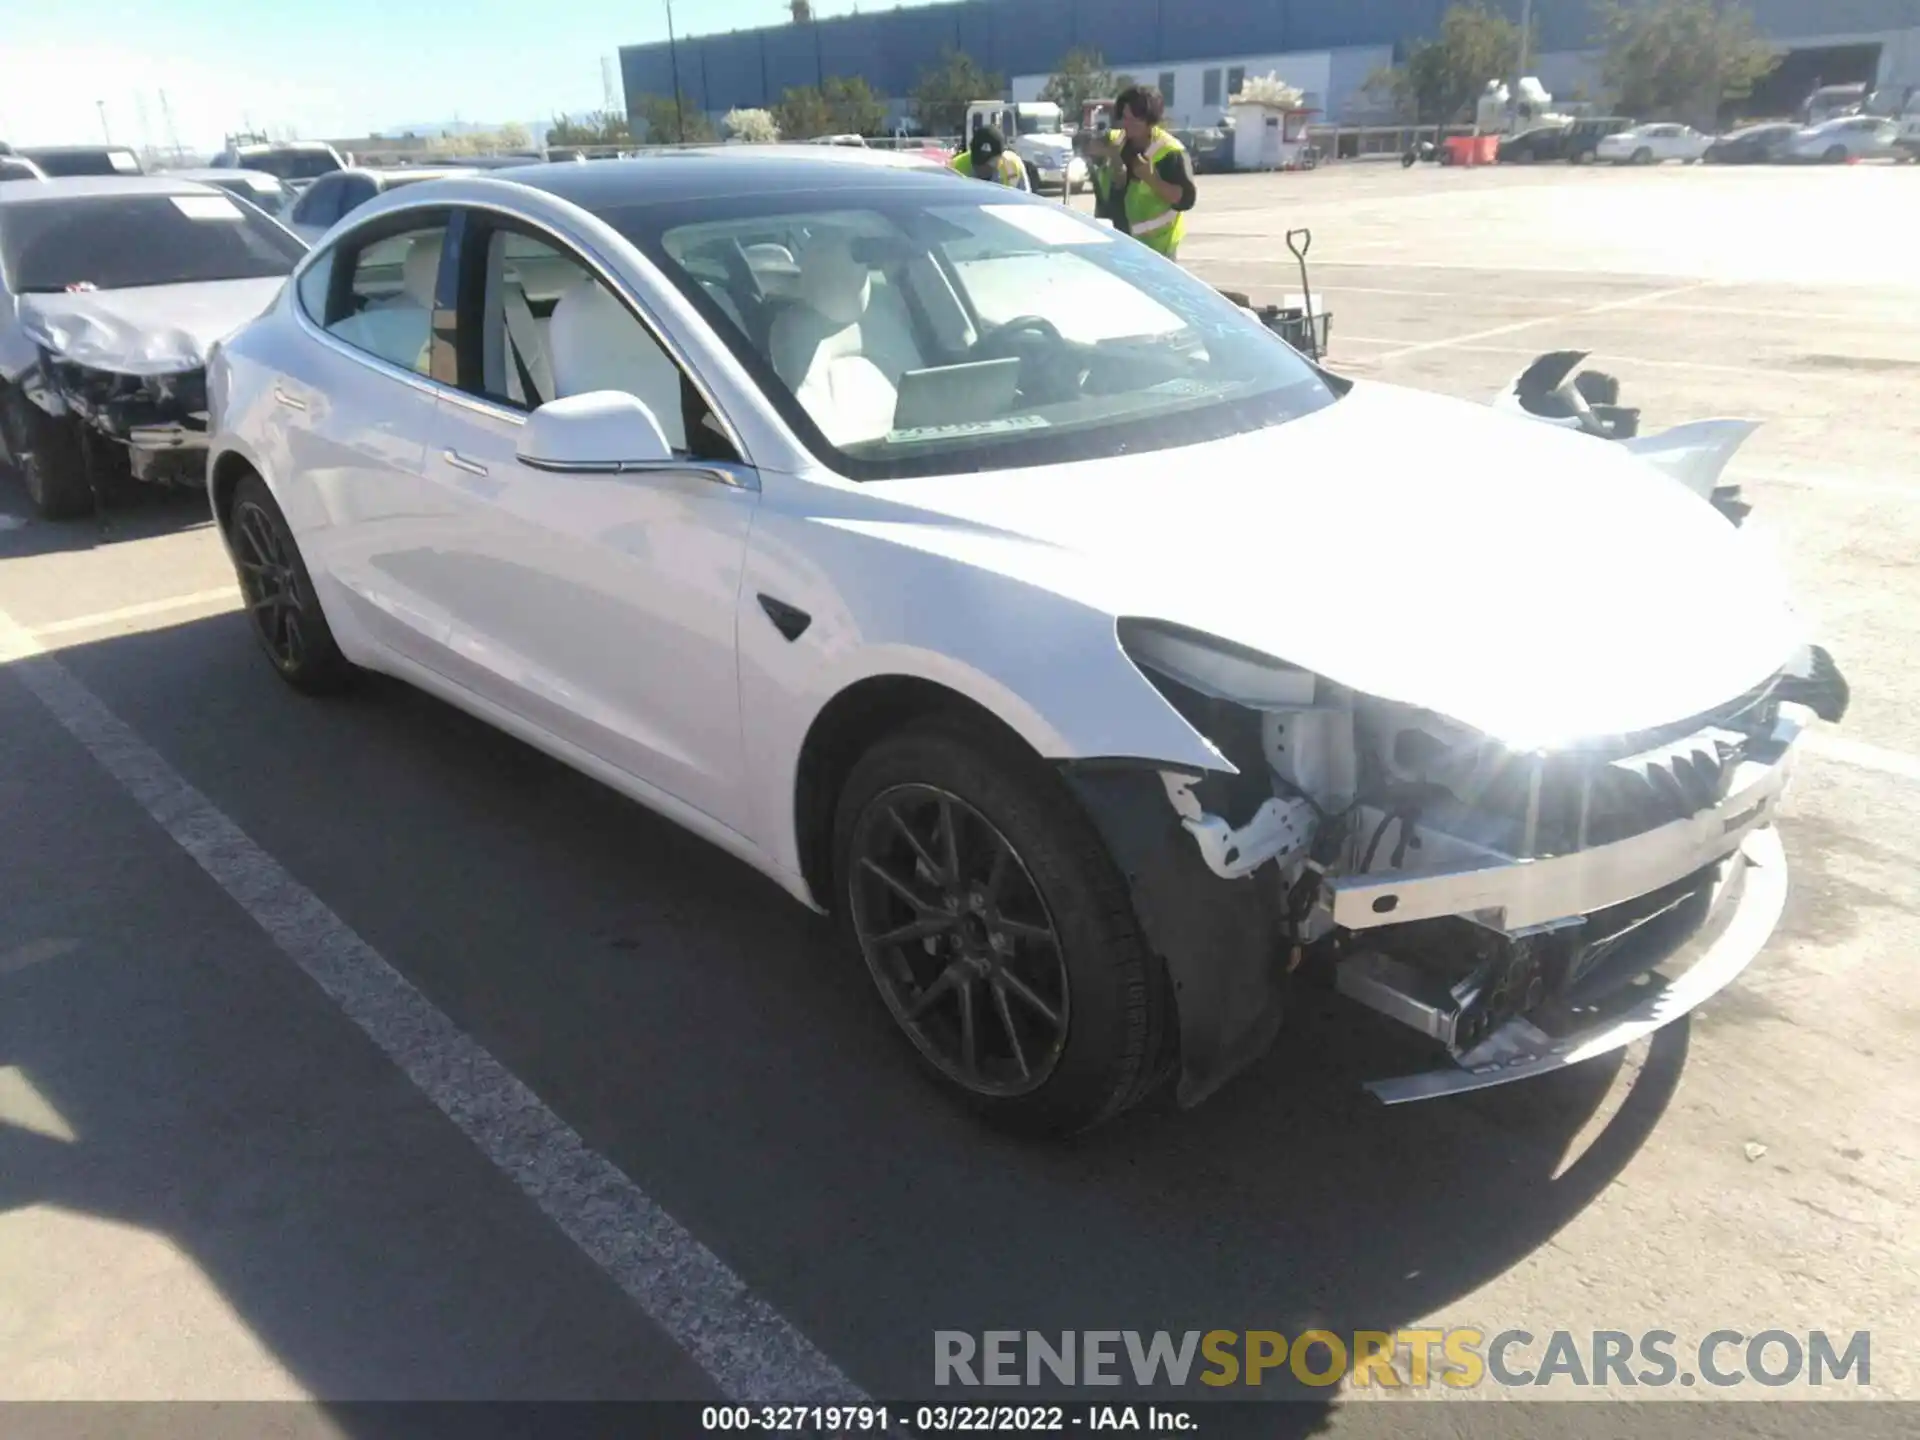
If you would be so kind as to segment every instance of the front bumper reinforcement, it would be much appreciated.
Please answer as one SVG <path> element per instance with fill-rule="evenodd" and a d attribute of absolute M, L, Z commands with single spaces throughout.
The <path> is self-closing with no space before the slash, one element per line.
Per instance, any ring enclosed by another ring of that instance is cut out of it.
<path fill-rule="evenodd" d="M 1625 991 L 1613 1004 L 1597 1006 L 1582 1028 L 1549 1035 L 1524 1016 L 1513 1018 L 1453 1064 L 1431 1072 L 1369 1082 L 1366 1088 L 1383 1103 L 1396 1104 L 1483 1089 L 1560 1070 L 1623 1048 L 1697 1009 L 1740 975 L 1762 950 L 1784 914 L 1788 885 L 1784 846 L 1771 827 L 1749 832 L 1724 865 L 1713 890 L 1707 922 L 1649 973 L 1649 983 Z"/>
<path fill-rule="evenodd" d="M 1331 880 L 1324 886 L 1334 924 L 1355 931 L 1451 916 L 1471 917 L 1510 933 L 1597 912 L 1646 894 L 1734 851 L 1744 837 L 1769 825 L 1791 780 L 1802 724 L 1782 715 L 1765 744 L 1738 765 L 1721 802 L 1694 815 L 1620 841 L 1564 855 L 1524 861 L 1495 856 L 1482 863 L 1425 872 L 1368 874 Z"/>

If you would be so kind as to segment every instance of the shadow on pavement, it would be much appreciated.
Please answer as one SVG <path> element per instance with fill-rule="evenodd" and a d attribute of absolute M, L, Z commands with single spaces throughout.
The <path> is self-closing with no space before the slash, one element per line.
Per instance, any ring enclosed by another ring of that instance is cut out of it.
<path fill-rule="evenodd" d="M 94 514 L 70 520 L 48 521 L 39 518 L 13 470 L 0 459 L 0 558 L 91 550 L 121 543 L 212 526 L 207 499 L 203 493 L 140 488 Z"/>
<path fill-rule="evenodd" d="M 748 870 L 631 803 L 437 701 L 377 677 L 341 701 L 302 701 L 270 676 L 236 615 L 60 651 L 60 660 L 242 828 L 877 1398 L 969 1399 L 934 1387 L 935 1330 L 1397 1330 L 1451 1304 L 1530 1256 L 1606 1188 L 1644 1143 L 1672 1098 L 1688 1050 L 1684 1025 L 1663 1030 L 1634 1074 L 1604 1060 L 1523 1086 L 1387 1110 L 1360 1091 L 1358 1081 L 1424 1063 L 1393 1028 L 1331 996 L 1308 998 L 1271 1056 L 1195 1112 L 1159 1102 L 1072 1145 L 1016 1144 L 955 1113 L 919 1076 L 858 965 L 839 953 L 829 927 Z M 0 977 L 0 1064 L 18 1064 L 85 1140 L 80 1152 L 0 1130 L 0 1204 L 65 1204 L 168 1233 L 306 1387 L 330 1398 L 545 1394 L 543 1374 L 575 1395 L 606 1395 L 623 1300 L 387 1065 L 76 746 L 61 767 L 36 762 L 67 743 L 48 720 L 45 742 L 17 739 L 7 806 L 57 835 L 58 867 L 11 845 L 6 887 L 82 888 L 98 939 L 91 959 Z M 1323 1398 L 1277 1371 L 1257 1390 L 1122 1386 L 1090 1398 Z M 1276 1410 L 1269 1434 L 1310 1434 L 1330 1413 L 1318 1402 Z M 698 1379 L 667 1365 L 638 1393 L 699 1395 Z M 158 838 L 162 858 L 128 874 L 114 852 Z M 0 934 L 8 946 L 35 941 L 30 904 Z M 1490 1330 L 1552 1317 L 1485 1316 Z M 66 793 L 94 795 L 73 815 Z"/>

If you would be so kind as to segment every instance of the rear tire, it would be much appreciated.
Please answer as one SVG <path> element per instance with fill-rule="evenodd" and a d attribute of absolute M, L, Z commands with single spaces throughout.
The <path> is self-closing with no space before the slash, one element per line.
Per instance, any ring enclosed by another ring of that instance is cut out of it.
<path fill-rule="evenodd" d="M 1139 931 L 1127 887 L 1100 837 L 1057 775 L 1018 745 L 953 719 L 920 722 L 879 743 L 857 763 L 840 796 L 834 828 L 835 882 L 841 924 L 898 1026 L 940 1089 L 990 1122 L 1019 1134 L 1075 1134 L 1129 1109 L 1161 1081 L 1174 1014 L 1171 993 Z"/>
<path fill-rule="evenodd" d="M 356 672 L 336 645 L 289 525 L 266 483 L 257 474 L 248 474 L 238 483 L 226 525 L 229 544 L 256 639 L 279 676 L 298 691 L 315 696 L 338 692 L 350 684 Z"/>
<path fill-rule="evenodd" d="M 1632 163 L 1636 165 L 1652 165 L 1654 158 L 1651 148 L 1643 147 L 1633 152 Z"/>
<path fill-rule="evenodd" d="M 51 416 L 31 403 L 18 389 L 9 389 L 0 423 L 5 423 L 8 455 L 37 514 L 48 520 L 70 519 L 89 513 L 95 502 L 88 479 L 85 448 L 77 422 L 71 417 Z"/>
<path fill-rule="evenodd" d="M 1845 147 L 1840 145 L 1835 145 L 1828 148 L 1823 157 L 1824 162 L 1830 164 L 1837 164 L 1844 163 L 1848 157 L 1848 153 Z"/>

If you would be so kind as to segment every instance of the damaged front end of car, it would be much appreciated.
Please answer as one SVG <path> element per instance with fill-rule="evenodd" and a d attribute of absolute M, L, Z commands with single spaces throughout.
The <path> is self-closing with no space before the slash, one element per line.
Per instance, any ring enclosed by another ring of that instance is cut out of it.
<path fill-rule="evenodd" d="M 100 470 L 110 457 L 120 459 L 134 481 L 191 490 L 202 486 L 209 429 L 206 371 L 204 365 L 172 373 L 130 374 L 80 363 L 43 349 L 36 373 L 21 383 L 28 399 L 50 416 L 68 416 L 85 434 L 96 462 L 89 469 Z M 102 442 L 114 448 L 101 454 Z"/>
<path fill-rule="evenodd" d="M 1120 647 L 1161 694 L 1220 754 L 1226 766 L 1203 773 L 1118 764 L 1074 765 L 1067 774 L 1127 875 L 1144 933 L 1164 961 L 1180 1012 L 1180 1103 L 1194 1105 L 1273 1043 L 1295 972 L 1323 976 L 1343 995 L 1427 1037 L 1443 1063 L 1433 1072 L 1370 1082 L 1376 1097 L 1394 1104 L 1517 1080 L 1617 1049 L 1694 1008 L 1745 969 L 1779 919 L 1785 876 L 1771 824 L 1792 775 L 1804 708 L 1833 722 L 1847 709 L 1847 687 L 1826 651 L 1811 646 L 1765 683 L 1706 712 L 1651 731 L 1521 748 L 1417 707 L 1361 694 L 1253 651 L 1156 621 L 1121 620 Z"/>

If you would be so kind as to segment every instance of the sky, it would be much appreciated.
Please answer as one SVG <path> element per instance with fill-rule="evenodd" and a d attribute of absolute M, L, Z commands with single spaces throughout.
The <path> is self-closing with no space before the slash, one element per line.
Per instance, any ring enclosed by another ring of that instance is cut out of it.
<path fill-rule="evenodd" d="M 98 142 L 104 131 L 116 143 L 170 145 L 161 94 L 181 146 L 206 152 L 217 148 L 226 134 L 250 128 L 281 136 L 336 139 L 421 123 L 533 121 L 603 107 L 602 60 L 616 58 L 618 47 L 667 38 L 665 0 L 310 0 L 298 5 L 279 0 L 0 0 L 0 138 L 19 145 Z M 675 32 L 691 34 L 782 23 L 790 18 L 785 0 L 676 0 Z M 815 14 L 828 17 L 858 9 L 857 0 L 815 0 Z"/>

